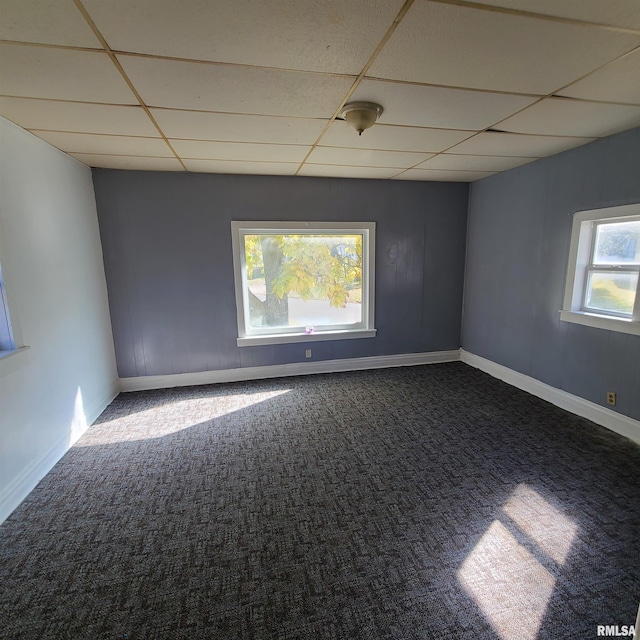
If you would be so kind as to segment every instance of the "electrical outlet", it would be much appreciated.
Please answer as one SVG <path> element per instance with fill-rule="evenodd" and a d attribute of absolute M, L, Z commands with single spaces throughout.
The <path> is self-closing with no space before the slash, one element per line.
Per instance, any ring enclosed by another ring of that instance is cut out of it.
<path fill-rule="evenodd" d="M 311 358 L 312 356 L 312 350 L 307 348 L 305 354 L 306 358 Z"/>
<path fill-rule="evenodd" d="M 607 393 L 607 404 L 614 406 L 616 405 L 617 394 L 615 392 L 609 391 Z"/>

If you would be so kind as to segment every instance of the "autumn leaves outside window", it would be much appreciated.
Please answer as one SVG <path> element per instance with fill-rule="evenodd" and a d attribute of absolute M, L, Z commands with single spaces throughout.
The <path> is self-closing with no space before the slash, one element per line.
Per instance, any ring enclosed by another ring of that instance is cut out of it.
<path fill-rule="evenodd" d="M 238 312 L 239 345 L 244 347 L 243 339 L 254 337 L 263 339 L 248 342 L 253 344 L 321 339 L 339 339 L 343 337 L 373 337 L 373 237 L 376 229 L 373 223 L 342 224 L 312 223 L 274 223 L 234 222 L 232 226 Z"/>

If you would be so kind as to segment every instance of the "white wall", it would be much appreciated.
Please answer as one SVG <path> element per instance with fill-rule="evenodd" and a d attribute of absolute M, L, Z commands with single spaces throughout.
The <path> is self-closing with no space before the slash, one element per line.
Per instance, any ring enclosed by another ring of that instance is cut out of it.
<path fill-rule="evenodd" d="M 90 169 L 0 117 L 0 256 L 16 346 L 29 345 L 29 349 L 0 360 L 0 523 L 7 517 L 106 406 L 117 393 L 117 377 L 95 200 Z"/>

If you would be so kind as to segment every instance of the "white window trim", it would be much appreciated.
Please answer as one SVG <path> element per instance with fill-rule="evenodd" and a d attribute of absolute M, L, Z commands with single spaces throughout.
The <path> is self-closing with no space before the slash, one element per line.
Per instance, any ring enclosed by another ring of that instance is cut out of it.
<path fill-rule="evenodd" d="M 242 347 L 249 346 L 292 343 L 375 337 L 377 331 L 374 327 L 375 257 L 375 222 L 312 222 L 252 221 L 232 221 L 232 244 L 238 331 L 237 346 Z M 325 330 L 319 329 L 311 333 L 301 332 L 277 333 L 247 334 L 246 327 L 245 310 L 248 306 L 248 298 L 243 284 L 246 272 L 242 238 L 245 235 L 260 234 L 275 230 L 283 234 L 304 231 L 311 232 L 315 230 L 326 232 L 335 231 L 346 234 L 363 234 L 367 239 L 363 244 L 363 293 L 368 293 L 363 301 L 363 322 L 356 328 L 342 328 L 333 326 Z"/>
<path fill-rule="evenodd" d="M 610 222 L 623 221 L 631 217 L 640 215 L 640 203 L 627 205 L 575 212 L 573 223 L 563 306 L 560 312 L 560 320 L 592 327 L 636 335 L 640 335 L 640 295 L 636 296 L 634 312 L 631 318 L 605 314 L 601 314 L 583 309 L 583 296 L 587 267 L 591 261 L 592 239 L 592 225 L 587 223 L 603 220 Z"/>

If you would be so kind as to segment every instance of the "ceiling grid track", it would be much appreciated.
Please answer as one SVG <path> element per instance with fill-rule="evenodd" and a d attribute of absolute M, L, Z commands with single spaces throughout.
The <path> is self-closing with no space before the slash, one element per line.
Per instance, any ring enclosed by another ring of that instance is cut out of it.
<path fill-rule="evenodd" d="M 122 67 L 116 56 L 97 27 L 93 20 L 80 0 L 72 0 L 101 44 L 114 65 L 132 92 L 158 132 L 173 154 L 185 171 L 189 171 L 186 166 L 153 116 L 150 110 Z"/>
<path fill-rule="evenodd" d="M 640 45 L 631 50 L 626 52 L 577 78 L 566 84 L 550 92 L 546 95 L 538 97 L 536 101 L 516 111 L 503 118 L 481 131 L 476 132 L 464 140 L 466 141 L 497 128 L 501 123 L 539 103 L 546 99 L 553 97 L 568 87 L 600 71 L 611 64 L 627 57 L 640 50 Z M 406 172 L 418 168 L 422 162 L 411 167 L 404 169 L 393 177 L 392 179 L 396 178 Z M 434 157 L 446 154 L 458 144 L 457 143 L 435 154 Z M 433 2 L 440 2 L 444 4 L 460 4 L 455 0 L 452 2 L 448 0 L 429 0 Z M 515 132 L 504 132 L 513 135 L 531 135 Z M 559 96 L 564 99 L 574 100 L 574 98 Z M 463 3 L 466 5 L 475 3 Z M 616 103 L 606 103 L 610 105 Z"/>
<path fill-rule="evenodd" d="M 300 171 L 331 125 L 339 115 L 342 109 L 356 89 L 377 57 L 404 17 L 414 2 L 414 0 L 407 0 L 380 41 L 366 63 L 349 90 L 315 141 L 295 172 L 297 176 Z"/>
<path fill-rule="evenodd" d="M 594 27 L 625 34 L 640 35 L 640 30 L 632 28 L 622 27 L 564 17 L 555 15 L 540 13 L 496 5 L 492 5 L 463 0 L 429 0 L 429 2 L 448 5 L 494 13 L 547 21 L 577 26 Z"/>

